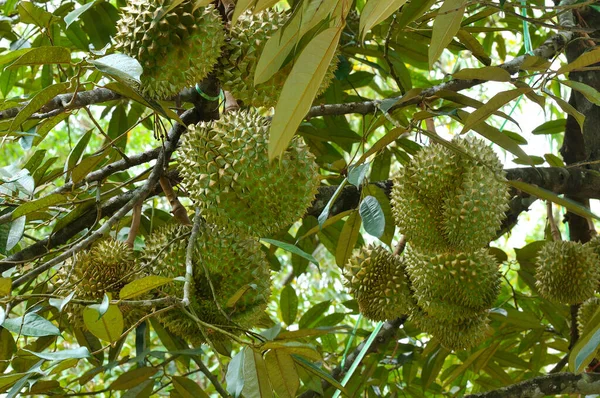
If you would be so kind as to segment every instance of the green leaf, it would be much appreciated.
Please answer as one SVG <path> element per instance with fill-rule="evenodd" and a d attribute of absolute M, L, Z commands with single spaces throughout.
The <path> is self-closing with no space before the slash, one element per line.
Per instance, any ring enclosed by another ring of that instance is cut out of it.
<path fill-rule="evenodd" d="M 581 55 L 576 59 L 572 62 L 558 69 L 556 73 L 558 74 L 562 74 L 594 64 L 600 62 L 600 48 L 596 48 L 596 49 L 586 52 Z"/>
<path fill-rule="evenodd" d="M 173 279 L 161 276 L 154 275 L 150 275 L 133 281 L 124 286 L 120 291 L 119 295 L 119 299 L 124 300 L 133 298 L 141 295 L 166 284 L 173 281 Z"/>
<path fill-rule="evenodd" d="M 68 359 L 77 359 L 86 358 L 90 356 L 89 350 L 85 347 L 81 347 L 72 349 L 46 353 L 35 352 L 27 349 L 22 349 L 27 352 L 28 352 L 37 357 L 43 359 L 50 361 L 62 361 Z"/>
<path fill-rule="evenodd" d="M 192 380 L 186 377 L 180 376 L 173 376 L 172 379 L 175 389 L 181 397 L 186 398 L 209 398 L 208 394 L 202 390 L 198 384 Z"/>
<path fill-rule="evenodd" d="M 536 186 L 520 181 L 511 181 L 513 180 L 507 182 L 514 187 L 529 194 L 536 196 L 541 199 L 550 201 L 566 208 L 571 212 L 585 218 L 593 218 L 600 219 L 600 218 L 585 207 L 578 203 L 569 199 L 560 197 L 552 192 Z"/>
<path fill-rule="evenodd" d="M 584 127 L 585 115 L 580 112 L 566 101 L 559 97 L 552 95 L 547 89 L 543 89 L 544 93 L 551 97 L 559 106 L 562 110 L 573 117 L 578 123 L 583 132 Z"/>
<path fill-rule="evenodd" d="M 318 218 L 319 229 L 323 228 L 324 225 L 328 219 L 331 206 L 334 204 L 338 196 L 340 195 L 348 181 L 346 177 L 338 187 L 330 199 L 321 213 Z"/>
<path fill-rule="evenodd" d="M 360 187 L 363 183 L 366 177 L 367 171 L 368 173 L 369 163 L 365 164 L 360 164 L 356 166 L 351 166 L 349 170 L 348 177 L 348 182 L 357 187 Z"/>
<path fill-rule="evenodd" d="M 565 167 L 564 161 L 555 155 L 551 154 L 547 153 L 549 154 L 544 154 L 544 157 L 549 165 L 553 167 Z"/>
<path fill-rule="evenodd" d="M 21 126 L 30 116 L 41 108 L 52 99 L 58 95 L 64 93 L 68 90 L 70 83 L 65 82 L 63 83 L 58 83 L 45 88 L 36 94 L 29 102 L 26 106 L 22 108 L 12 122 L 9 131 L 19 131 Z"/>
<path fill-rule="evenodd" d="M 427 358 L 423 368 L 421 379 L 423 388 L 428 389 L 431 384 L 436 380 L 439 374 L 447 356 L 450 354 L 450 351 L 443 347 L 438 344 L 440 343 L 434 343 L 438 345 L 437 349 L 430 354 Z"/>
<path fill-rule="evenodd" d="M 282 289 L 280 296 L 280 302 L 279 306 L 280 310 L 281 318 L 287 325 L 293 324 L 296 318 L 298 309 L 298 298 L 295 289 L 289 284 Z"/>
<path fill-rule="evenodd" d="M 369 0 L 364 7 L 360 15 L 359 31 L 361 39 L 363 40 L 367 32 L 390 16 L 406 3 L 406 0 Z"/>
<path fill-rule="evenodd" d="M 246 349 L 241 349 L 231 360 L 228 366 L 226 375 L 227 391 L 235 398 L 239 397 L 241 395 L 244 385 L 244 365 L 245 361 L 244 358 L 246 354 Z"/>
<path fill-rule="evenodd" d="M 2 327 L 16 334 L 20 334 L 26 336 L 38 337 L 47 336 L 60 336 L 60 331 L 54 324 L 42 317 L 34 313 L 28 313 L 24 316 L 15 318 L 7 318 L 2 325 Z"/>
<path fill-rule="evenodd" d="M 461 79 L 468 80 L 475 79 L 489 81 L 496 81 L 505 82 L 510 81 L 511 77 L 510 73 L 504 69 L 499 67 L 491 66 L 479 68 L 465 68 L 453 74 L 454 79 Z"/>
<path fill-rule="evenodd" d="M 502 92 L 495 95 L 484 105 L 469 115 L 460 134 L 463 134 L 470 130 L 474 126 L 481 122 L 484 122 L 490 115 L 499 110 L 498 109 L 531 89 L 527 88 L 518 88 Z"/>
<path fill-rule="evenodd" d="M 358 240 L 361 224 L 362 224 L 359 212 L 354 211 L 346 221 L 340 234 L 336 249 L 336 263 L 339 267 L 343 268 L 346 264 Z"/>
<path fill-rule="evenodd" d="M 26 48 L 22 49 L 19 49 L 7 52 L 8 53 L 2 54 L 0 56 L 0 65 L 4 65 L 12 62 L 16 59 L 17 59 L 23 55 L 33 50 L 32 48 Z"/>
<path fill-rule="evenodd" d="M 274 245 L 294 254 L 298 255 L 310 261 L 318 266 L 319 262 L 311 255 L 303 251 L 296 246 L 288 243 L 272 239 L 266 238 L 261 238 L 260 240 L 269 244 Z"/>
<path fill-rule="evenodd" d="M 64 195 L 60 194 L 50 194 L 50 195 L 42 197 L 32 201 L 20 205 L 13 211 L 12 216 L 13 220 L 17 218 L 33 212 L 41 210 L 60 203 L 65 203 L 67 199 Z"/>
<path fill-rule="evenodd" d="M 301 357 L 296 355 L 292 355 L 292 357 L 297 365 L 298 365 L 308 372 L 326 381 L 330 384 L 337 389 L 341 391 L 348 397 L 348 390 L 344 387 L 328 373 L 319 368 L 310 362 Z"/>
<path fill-rule="evenodd" d="M 83 317 L 85 325 L 92 334 L 102 340 L 112 343 L 118 341 L 123 331 L 124 325 L 123 316 L 117 305 L 109 305 L 108 309 L 104 315 L 99 318 L 99 313 L 98 309 L 91 306 L 86 307 L 83 312 Z"/>
<path fill-rule="evenodd" d="M 434 64 L 439 58 L 444 50 L 451 42 L 454 37 L 460 29 L 462 19 L 466 6 L 467 0 L 445 0 L 443 4 L 438 11 L 438 13 L 433 25 L 432 35 L 428 53 L 429 64 L 429 68 L 432 69 Z"/>
<path fill-rule="evenodd" d="M 271 160 L 279 156 L 285 151 L 303 119 L 308 112 L 326 73 L 333 59 L 342 30 L 342 27 L 326 29 L 311 40 L 303 50 L 298 58 L 285 82 L 276 107 L 274 116 L 271 122 L 268 153 Z"/>
<path fill-rule="evenodd" d="M 302 356 L 312 360 L 318 361 L 322 360 L 322 357 L 313 345 L 294 341 L 268 341 L 261 346 L 261 350 L 265 351 L 268 350 L 273 350 L 284 351 L 290 354 L 294 354 Z"/>
<path fill-rule="evenodd" d="M 20 22 L 27 24 L 34 24 L 42 28 L 48 28 L 50 24 L 54 17 L 51 13 L 39 7 L 28 1 L 21 1 L 18 7 L 18 11 L 20 19 Z"/>
<path fill-rule="evenodd" d="M 544 123 L 532 130 L 532 134 L 536 135 L 549 134 L 557 134 L 565 132 L 566 124 L 566 119 L 559 119 L 550 121 Z"/>
<path fill-rule="evenodd" d="M 451 374 L 446 378 L 444 382 L 444 386 L 447 386 L 452 383 L 455 379 L 461 375 L 465 374 L 465 373 L 471 366 L 487 349 L 486 347 L 479 350 L 472 354 L 465 360 L 464 360 L 462 364 L 453 370 Z"/>
<path fill-rule="evenodd" d="M 374 196 L 377 200 L 383 212 L 385 220 L 385 224 L 384 231 L 382 235 L 379 239 L 390 247 L 391 247 L 396 228 L 391 205 L 390 200 L 385 193 L 383 189 L 375 185 L 371 184 L 364 187 L 363 188 L 365 195 Z"/>
<path fill-rule="evenodd" d="M 12 221 L 10 225 L 10 229 L 7 237 L 5 250 L 8 251 L 12 250 L 21 240 L 24 233 L 26 221 L 26 217 L 22 216 Z"/>
<path fill-rule="evenodd" d="M 95 60 L 90 60 L 89 63 L 93 65 L 102 72 L 113 77 L 119 81 L 121 81 L 128 85 L 134 86 L 137 84 L 141 84 L 140 77 L 143 72 L 143 69 L 141 65 L 136 59 L 124 54 L 115 53 L 117 54 L 111 54 Z"/>
<path fill-rule="evenodd" d="M 64 298 L 50 298 L 49 300 L 49 304 L 54 307 L 60 312 L 62 312 L 65 306 L 71 301 L 75 294 L 75 291 L 71 291 L 71 292 L 68 296 L 63 299 Z"/>
<path fill-rule="evenodd" d="M 383 235 L 385 228 L 385 216 L 381 207 L 377 199 L 373 196 L 369 195 L 362 200 L 359 207 L 359 212 L 363 222 L 365 231 L 375 237 L 379 238 Z"/>
<path fill-rule="evenodd" d="M 298 324 L 299 329 L 303 329 L 310 328 L 315 325 L 321 316 L 330 308 L 331 304 L 331 300 L 327 300 L 312 306 L 311 308 L 306 311 L 299 321 Z"/>
<path fill-rule="evenodd" d="M 107 148 L 100 153 L 90 156 L 86 157 L 78 164 L 72 169 L 71 174 L 71 180 L 73 183 L 77 183 L 81 181 L 103 161 L 109 152 L 109 148 Z"/>
<path fill-rule="evenodd" d="M 66 22 L 66 27 L 64 28 L 68 29 L 71 24 L 79 19 L 80 15 L 82 14 L 90 8 L 95 5 L 96 1 L 97 0 L 93 0 L 93 1 L 83 5 L 68 13 L 64 18 L 65 24 Z"/>
<path fill-rule="evenodd" d="M 572 80 L 563 80 L 559 82 L 564 85 L 568 86 L 584 95 L 587 100 L 596 105 L 600 107 L 600 93 L 594 88 L 584 83 L 579 82 Z"/>
<path fill-rule="evenodd" d="M 6 278 L 0 277 L 0 297 L 5 297 L 10 295 L 12 290 L 12 279 L 10 278 Z"/>
<path fill-rule="evenodd" d="M 149 379 L 158 372 L 159 368 L 149 367 L 142 367 L 130 370 L 120 375 L 110 386 L 110 390 L 127 390 L 139 385 L 145 381 Z"/>
<path fill-rule="evenodd" d="M 293 359 L 290 354 L 283 352 L 280 350 L 271 350 L 265 354 L 265 360 L 268 376 L 274 391 L 280 398 L 294 398 L 299 387 L 300 383 L 299 377 Z"/>
<path fill-rule="evenodd" d="M 265 362 L 260 353 L 255 351 L 248 347 L 244 348 L 245 352 L 243 369 L 244 373 L 244 379 L 243 394 L 245 398 L 269 398 L 273 397 L 273 392 L 270 384 Z"/>
<path fill-rule="evenodd" d="M 48 46 L 40 47 L 34 48 L 22 55 L 6 68 L 8 70 L 12 70 L 24 66 L 54 64 L 67 64 L 71 62 L 71 53 L 69 49 L 64 47 Z"/>
<path fill-rule="evenodd" d="M 387 132 L 382 138 L 381 138 L 367 151 L 363 154 L 355 164 L 360 164 L 366 160 L 370 156 L 378 152 L 389 145 L 393 142 L 397 140 L 400 136 L 406 132 L 406 129 L 401 127 L 397 127 Z"/>
<path fill-rule="evenodd" d="M 12 335 L 8 330 L 4 328 L 0 328 L 0 374 L 4 373 L 4 372 L 8 367 L 13 356 L 17 351 L 17 347 L 14 339 Z M 0 315 L 0 326 L 2 323 L 2 318 Z M 2 307 L 0 307 L 0 312 L 3 312 Z M 1 385 L 0 390 L 1 392 Z"/>

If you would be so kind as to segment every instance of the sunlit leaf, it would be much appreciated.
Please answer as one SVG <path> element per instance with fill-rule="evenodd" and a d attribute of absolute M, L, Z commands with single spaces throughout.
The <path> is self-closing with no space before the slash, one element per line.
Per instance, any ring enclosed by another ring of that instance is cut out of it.
<path fill-rule="evenodd" d="M 290 354 L 287 353 L 280 350 L 271 350 L 265 354 L 265 359 L 268 376 L 274 391 L 280 398 L 292 398 L 296 396 L 296 393 L 300 385 L 300 381 L 296 369 L 294 362 Z"/>
<path fill-rule="evenodd" d="M 592 50 L 585 52 L 572 62 L 559 68 L 556 73 L 561 74 L 567 73 L 571 71 L 586 67 L 593 64 L 600 62 L 600 48 L 596 48 Z"/>
<path fill-rule="evenodd" d="M 64 47 L 50 46 L 45 47 L 40 47 L 34 48 L 17 58 L 13 63 L 6 67 L 8 70 L 17 68 L 23 66 L 53 64 L 68 64 L 71 60 L 71 53 L 69 49 Z"/>
<path fill-rule="evenodd" d="M 123 316 L 117 305 L 109 305 L 108 309 L 104 315 L 99 318 L 99 311 L 91 306 L 86 307 L 83 312 L 83 317 L 85 325 L 90 332 L 100 339 L 112 343 L 117 341 L 120 337 L 123 331 L 124 325 Z"/>
<path fill-rule="evenodd" d="M 484 121 L 501 107 L 505 105 L 519 96 L 530 90 L 526 88 L 518 88 L 512 90 L 501 92 L 493 96 L 487 103 L 470 114 L 466 121 L 461 133 L 462 134 L 468 131 L 477 124 Z"/>
<path fill-rule="evenodd" d="M 298 309 L 298 298 L 294 288 L 289 284 L 282 289 L 280 296 L 280 300 L 279 307 L 282 320 L 288 325 L 293 324 L 296 318 Z"/>
<path fill-rule="evenodd" d="M 377 199 L 373 196 L 366 196 L 361 202 L 359 208 L 359 212 L 362 219 L 365 231 L 371 235 L 379 238 L 382 236 L 385 229 L 385 216 L 381 207 Z"/>
<path fill-rule="evenodd" d="M 26 336 L 38 337 L 47 336 L 60 336 L 60 331 L 56 326 L 46 319 L 34 313 L 28 313 L 24 316 L 15 318 L 6 318 L 2 326 L 6 329 L 16 334 L 20 334 Z"/>
<path fill-rule="evenodd" d="M 43 89 L 34 96 L 25 107 L 22 108 L 12 122 L 9 131 L 18 131 L 23 123 L 34 113 L 44 106 L 49 101 L 59 94 L 66 92 L 70 84 L 67 82 L 63 83 L 58 83 L 50 86 Z"/>
<path fill-rule="evenodd" d="M 498 81 L 503 82 L 510 81 L 511 76 L 506 70 L 499 67 L 491 66 L 479 68 L 465 68 L 453 74 L 454 79 L 463 79 L 467 80 L 472 79 L 476 79 L 488 81 Z"/>
<path fill-rule="evenodd" d="M 445 0 L 439 10 L 433 25 L 432 37 L 428 52 L 429 66 L 432 70 L 434 64 L 439 58 L 444 50 L 452 40 L 458 31 L 459 31 L 467 0 Z"/>
<path fill-rule="evenodd" d="M 371 30 L 375 26 L 386 19 L 390 16 L 406 3 L 406 0 L 368 0 L 361 13 L 359 28 L 360 35 L 363 40 L 367 32 Z"/>
<path fill-rule="evenodd" d="M 268 398 L 273 397 L 273 391 L 270 385 L 269 378 L 265 362 L 261 354 L 248 347 L 244 348 L 245 352 L 243 370 L 244 378 L 243 395 L 247 398 Z"/>
<path fill-rule="evenodd" d="M 304 258 L 317 265 L 320 263 L 311 255 L 298 248 L 297 246 L 284 242 L 272 239 L 265 238 L 261 238 L 261 241 L 274 245 L 292 253 L 300 256 Z"/>
<path fill-rule="evenodd" d="M 354 211 L 346 221 L 340 235 L 337 245 L 336 256 L 335 256 L 337 265 L 343 268 L 346 264 L 351 255 L 354 248 L 358 240 L 358 238 L 362 221 L 358 211 Z"/>
<path fill-rule="evenodd" d="M 141 295 L 166 284 L 172 281 L 174 279 L 156 275 L 150 275 L 133 281 L 124 286 L 120 291 L 119 296 L 120 299 L 125 300 L 133 298 Z"/>
<path fill-rule="evenodd" d="M 205 391 L 201 389 L 199 385 L 191 379 L 186 377 L 179 376 L 175 376 L 171 379 L 173 380 L 173 385 L 181 397 L 186 398 L 208 398 L 209 396 Z"/>
<path fill-rule="evenodd" d="M 148 367 L 142 367 L 130 370 L 120 375 L 110 386 L 110 390 L 127 390 L 132 388 L 142 383 L 150 378 L 158 372 L 158 368 Z"/>

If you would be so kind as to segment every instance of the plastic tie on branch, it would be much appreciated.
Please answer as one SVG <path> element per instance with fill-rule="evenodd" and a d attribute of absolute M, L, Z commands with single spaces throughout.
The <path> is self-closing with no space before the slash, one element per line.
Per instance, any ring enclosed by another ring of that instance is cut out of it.
<path fill-rule="evenodd" d="M 213 97 L 214 96 L 210 96 L 202 91 L 198 82 L 195 86 L 195 88 L 196 92 L 203 98 L 208 101 L 209 101 L 213 102 L 218 100 L 224 96 L 223 90 L 221 88 L 218 95 Z"/>

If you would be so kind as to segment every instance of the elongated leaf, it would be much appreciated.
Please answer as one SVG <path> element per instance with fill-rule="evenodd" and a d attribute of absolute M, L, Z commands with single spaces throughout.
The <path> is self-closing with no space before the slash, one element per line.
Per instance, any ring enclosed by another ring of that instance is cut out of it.
<path fill-rule="evenodd" d="M 462 130 L 461 134 L 465 133 L 478 123 L 483 122 L 492 114 L 497 111 L 501 107 L 526 92 L 532 90 L 527 88 L 518 88 L 512 90 L 501 92 L 492 97 L 485 105 L 476 110 L 468 117 Z"/>
<path fill-rule="evenodd" d="M 402 8 L 396 23 L 398 30 L 402 29 L 415 20 L 420 17 L 431 8 L 431 7 L 437 0 L 424 0 L 422 1 L 411 1 L 404 5 Z"/>
<path fill-rule="evenodd" d="M 53 194 L 28 202 L 27 202 L 19 206 L 13 211 L 12 216 L 13 220 L 24 215 L 47 208 L 54 205 L 61 203 L 65 203 L 67 199 L 64 195 L 60 194 Z"/>
<path fill-rule="evenodd" d="M 406 128 L 396 127 L 388 132 L 381 138 L 367 151 L 362 155 L 356 163 L 356 164 L 360 164 L 370 157 L 372 155 L 378 152 L 393 142 L 406 132 Z"/>
<path fill-rule="evenodd" d="M 88 130 L 77 142 L 69 154 L 65 163 L 64 171 L 66 172 L 72 170 L 75 166 L 80 160 L 88 144 L 94 130 Z"/>
<path fill-rule="evenodd" d="M 350 215 L 341 231 L 336 250 L 336 264 L 343 269 L 351 255 L 355 245 L 358 240 L 361 224 L 362 224 L 361 217 L 358 211 L 356 211 Z"/>
<path fill-rule="evenodd" d="M 11 222 L 10 228 L 6 242 L 5 250 L 8 251 L 12 250 L 20 241 L 24 233 L 26 221 L 26 216 L 21 216 Z"/>
<path fill-rule="evenodd" d="M 274 245 L 292 253 L 293 253 L 302 257 L 319 266 L 319 262 L 311 255 L 303 251 L 296 246 L 288 243 L 272 239 L 265 238 L 261 238 L 261 241 Z"/>
<path fill-rule="evenodd" d="M 346 177 L 338 187 L 330 199 L 321 213 L 318 217 L 319 230 L 323 227 L 329 216 L 330 208 L 334 204 L 338 197 L 341 193 L 345 185 L 347 184 L 348 180 Z"/>
<path fill-rule="evenodd" d="M 143 69 L 140 63 L 135 59 L 124 54 L 111 54 L 98 59 L 89 61 L 89 62 L 102 72 L 111 76 L 129 85 L 135 86 L 135 83 L 140 84 L 140 77 L 143 72 Z"/>
<path fill-rule="evenodd" d="M 85 325 L 90 332 L 100 339 L 106 341 L 113 343 L 119 340 L 124 327 L 123 316 L 117 305 L 109 305 L 108 309 L 104 315 L 99 318 L 99 311 L 91 306 L 86 307 L 83 312 L 83 317 Z"/>
<path fill-rule="evenodd" d="M 486 66 L 490 66 L 492 61 L 490 57 L 485 49 L 480 43 L 475 36 L 474 36 L 465 29 L 459 29 L 456 35 L 460 43 L 464 45 L 476 58 Z"/>
<path fill-rule="evenodd" d="M 301 329 L 310 328 L 314 326 L 322 315 L 329 309 L 331 305 L 331 301 L 327 300 L 312 306 L 311 308 L 306 311 L 299 321 L 297 326 Z"/>
<path fill-rule="evenodd" d="M 30 48 L 27 48 L 23 49 L 19 49 L 12 51 L 10 51 L 0 55 L 0 65 L 4 65 L 12 62 L 28 52 L 32 51 L 34 49 Z"/>
<path fill-rule="evenodd" d="M 60 361 L 70 359 L 77 359 L 86 358 L 90 356 L 89 350 L 85 347 L 80 347 L 78 348 L 72 349 L 46 353 L 36 352 L 26 349 L 24 351 L 28 352 L 37 357 L 43 359 L 50 361 Z"/>
<path fill-rule="evenodd" d="M 440 372 L 446 358 L 450 353 L 450 351 L 441 346 L 437 346 L 439 347 L 429 355 L 423 367 L 422 375 L 421 379 L 423 388 L 426 389 L 436 380 Z"/>
<path fill-rule="evenodd" d="M 175 389 L 179 394 L 183 398 L 209 398 L 208 394 L 202 390 L 198 384 L 192 380 L 186 377 L 179 376 L 175 376 L 172 378 Z"/>
<path fill-rule="evenodd" d="M 271 124 L 268 153 L 271 160 L 278 156 L 286 150 L 300 123 L 309 110 L 328 68 L 331 63 L 342 31 L 342 26 L 325 30 L 312 39 L 303 50 L 284 84 Z"/>
<path fill-rule="evenodd" d="M 541 199 L 550 201 L 566 208 L 570 211 L 582 217 L 600 219 L 599 217 L 580 204 L 569 199 L 560 197 L 552 192 L 536 186 L 520 181 L 509 180 L 508 183 L 514 187 L 527 193 L 535 196 Z"/>
<path fill-rule="evenodd" d="M 71 62 L 71 53 L 68 48 L 55 46 L 47 46 L 45 47 L 40 47 L 34 48 L 25 53 L 6 68 L 8 70 L 15 69 L 22 66 L 52 64 L 66 64 Z"/>
<path fill-rule="evenodd" d="M 445 0 L 443 4 L 438 11 L 438 14 L 434 22 L 431 41 L 428 52 L 429 66 L 431 70 L 434 63 L 438 60 L 446 46 L 448 46 L 460 28 L 462 19 L 466 6 L 467 0 Z"/>
<path fill-rule="evenodd" d="M 58 83 L 45 88 L 36 94 L 25 107 L 19 111 L 19 112 L 12 122 L 9 131 L 18 131 L 21 124 L 25 122 L 30 116 L 41 108 L 52 99 L 56 96 L 65 92 L 66 92 L 69 87 L 69 83 L 65 82 L 66 83 Z"/>
<path fill-rule="evenodd" d="M 235 398 L 239 397 L 242 392 L 244 384 L 244 365 L 245 361 L 244 358 L 246 354 L 246 349 L 242 349 L 233 357 L 229 363 L 226 375 L 227 391 Z"/>
<path fill-rule="evenodd" d="M 97 0 L 95 0 L 83 5 L 68 13 L 64 18 L 64 20 L 66 24 L 66 29 L 68 29 L 70 25 L 74 22 L 78 20 L 81 15 L 90 8 L 95 5 L 96 1 Z"/>
<path fill-rule="evenodd" d="M 377 199 L 373 196 L 369 195 L 362 200 L 360 205 L 359 210 L 364 226 L 365 231 L 371 235 L 379 238 L 382 236 L 385 229 L 385 216 L 381 207 Z"/>
<path fill-rule="evenodd" d="M 108 148 L 103 151 L 99 153 L 85 158 L 81 160 L 81 162 L 74 167 L 71 173 L 71 181 L 74 183 L 81 181 L 102 162 L 105 158 L 109 148 Z"/>
<path fill-rule="evenodd" d="M 499 67 L 489 66 L 481 68 L 465 68 L 453 74 L 454 79 L 463 79 L 467 80 L 474 79 L 489 81 L 496 81 L 505 82 L 510 81 L 511 75 L 506 70 Z"/>
<path fill-rule="evenodd" d="M 266 351 L 267 350 L 275 350 L 284 351 L 290 354 L 294 354 L 299 355 L 311 360 L 318 361 L 322 360 L 322 357 L 316 349 L 313 344 L 302 343 L 294 341 L 268 341 L 262 345 L 261 349 Z"/>
<path fill-rule="evenodd" d="M 155 275 L 150 275 L 133 281 L 124 286 L 120 291 L 119 298 L 122 300 L 130 299 L 138 296 L 148 292 L 154 289 L 164 285 L 172 281 L 174 279 Z"/>
<path fill-rule="evenodd" d="M 543 89 L 544 93 L 554 99 L 555 101 L 563 111 L 572 116 L 578 123 L 583 132 L 584 127 L 585 115 L 580 112 L 576 109 L 570 104 L 566 101 L 559 97 L 552 95 L 549 90 Z"/>
<path fill-rule="evenodd" d="M 600 62 L 600 48 L 596 48 L 596 49 L 586 52 L 581 55 L 576 59 L 572 62 L 558 69 L 557 74 L 562 74 L 594 64 Z"/>
<path fill-rule="evenodd" d="M 243 395 L 247 398 L 269 398 L 273 397 L 273 391 L 270 385 L 269 378 L 265 362 L 260 353 L 255 351 L 248 347 L 244 348 L 245 353 L 244 358 L 244 380 Z"/>
<path fill-rule="evenodd" d="M 148 367 L 142 367 L 140 368 L 132 369 L 120 375 L 110 386 L 110 390 L 127 390 L 137 386 L 147 380 L 158 372 L 158 368 Z"/>
<path fill-rule="evenodd" d="M 56 326 L 44 318 L 34 313 L 28 313 L 23 317 L 11 318 L 7 318 L 1 326 L 14 333 L 32 337 L 53 336 L 60 336 L 60 331 Z"/>
<path fill-rule="evenodd" d="M 472 354 L 459 366 L 445 379 L 444 384 L 446 386 L 450 384 L 458 377 L 466 372 L 471 366 L 487 349 L 486 347 L 479 350 Z"/>
<path fill-rule="evenodd" d="M 359 27 L 360 36 L 363 41 L 365 36 L 365 34 L 375 26 L 390 16 L 406 3 L 406 0 L 369 0 L 366 4 L 361 13 Z"/>
<path fill-rule="evenodd" d="M 235 2 L 235 8 L 231 20 L 232 25 L 236 23 L 238 19 L 246 10 L 251 9 L 256 2 L 256 0 L 239 0 Z"/>
<path fill-rule="evenodd" d="M 360 187 L 363 183 L 366 177 L 368 170 L 369 164 L 360 164 L 356 166 L 351 166 L 348 173 L 348 182 L 357 187 Z"/>
<path fill-rule="evenodd" d="M 568 86 L 584 95 L 587 100 L 596 105 L 600 107 L 600 93 L 594 88 L 584 83 L 582 83 L 572 80 L 564 80 L 559 82 L 562 84 Z"/>
<path fill-rule="evenodd" d="M 300 383 L 299 377 L 293 359 L 290 354 L 283 352 L 280 350 L 271 350 L 265 355 L 265 359 L 268 376 L 274 391 L 280 398 L 294 398 L 299 387 Z"/>
<path fill-rule="evenodd" d="M 569 354 L 569 369 L 575 373 L 580 373 L 584 371 L 587 366 L 594 358 L 600 345 L 600 309 L 597 309 L 593 316 L 588 323 L 579 339 Z"/>
<path fill-rule="evenodd" d="M 536 135 L 549 134 L 555 134 L 564 133 L 566 126 L 566 119 L 558 119 L 556 120 L 552 120 L 544 123 L 532 130 L 532 134 Z"/>
<path fill-rule="evenodd" d="M 280 302 L 279 306 L 280 310 L 281 318 L 287 325 L 293 324 L 296 318 L 298 309 L 298 298 L 295 290 L 292 286 L 288 284 L 282 290 L 280 296 Z"/>
<path fill-rule="evenodd" d="M 305 370 L 310 373 L 326 381 L 334 387 L 343 392 L 348 397 L 348 390 L 344 387 L 328 373 L 319 368 L 310 362 L 301 357 L 296 355 L 291 355 L 297 365 L 301 366 Z"/>

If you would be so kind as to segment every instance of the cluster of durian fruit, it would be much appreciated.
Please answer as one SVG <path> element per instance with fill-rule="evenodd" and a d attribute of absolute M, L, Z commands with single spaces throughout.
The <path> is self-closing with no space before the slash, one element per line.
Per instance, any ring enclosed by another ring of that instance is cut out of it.
<path fill-rule="evenodd" d="M 454 138 L 451 149 L 440 144 L 433 144 L 422 150 L 405 166 L 394 180 L 392 195 L 393 214 L 400 231 L 406 238 L 410 246 L 402 257 L 387 252 L 383 247 L 367 246 L 350 259 L 346 271 L 349 286 L 363 315 L 372 320 L 385 320 L 407 315 L 421 329 L 437 338 L 444 347 L 455 350 L 468 349 L 479 343 L 485 337 L 488 327 L 487 313 L 499 293 L 500 277 L 497 262 L 484 246 L 495 237 L 508 207 L 508 192 L 501 163 L 491 148 L 480 140 L 469 138 Z"/>
<path fill-rule="evenodd" d="M 220 15 L 213 5 L 198 8 L 193 0 L 186 0 L 173 7 L 171 0 L 128 0 L 128 5 L 123 9 L 116 37 L 116 50 L 137 59 L 143 68 L 140 91 L 146 96 L 155 99 L 165 99 L 176 96 L 182 89 L 193 86 L 207 77 L 211 72 L 215 72 L 223 89 L 230 92 L 233 97 L 247 106 L 270 107 L 276 104 L 283 85 L 294 63 L 296 56 L 291 56 L 280 70 L 265 82 L 254 85 L 254 74 L 261 54 L 266 42 L 289 18 L 289 12 L 269 10 L 256 13 L 246 12 L 227 30 Z M 318 92 L 323 92 L 332 81 L 338 62 L 332 62 Z"/>
<path fill-rule="evenodd" d="M 596 311 L 600 306 L 600 298 L 594 296 L 600 285 L 600 237 L 596 237 L 584 244 L 572 241 L 554 241 L 548 242 L 540 249 L 536 262 L 536 286 L 540 295 L 549 300 L 565 304 L 580 304 L 577 320 L 579 332 L 582 333 Z"/>
<path fill-rule="evenodd" d="M 261 323 L 270 293 L 270 275 L 268 262 L 258 240 L 288 227 L 303 215 L 314 199 L 320 182 L 317 163 L 301 138 L 295 138 L 285 153 L 275 163 L 267 160 L 269 120 L 251 108 L 224 114 L 219 120 L 190 125 L 179 150 L 179 171 L 190 198 L 201 208 L 203 221 L 194 249 L 194 270 L 190 304 L 187 310 L 203 322 L 230 333 L 238 334 Z M 141 92 L 149 98 L 164 99 L 177 95 L 183 88 L 192 86 L 215 71 L 222 87 L 245 105 L 255 107 L 269 107 L 274 105 L 293 63 L 293 59 L 267 81 L 255 86 L 252 78 L 262 49 L 270 36 L 288 20 L 288 13 L 268 10 L 257 14 L 245 13 L 227 32 L 219 14 L 213 6 L 197 7 L 195 1 L 185 0 L 172 7 L 169 0 L 130 0 L 123 10 L 116 38 L 117 50 L 138 59 L 143 68 Z M 72 286 L 79 299 L 101 300 L 106 292 L 116 300 L 121 286 L 145 275 L 157 275 L 173 278 L 185 275 L 186 248 L 192 227 L 180 225 L 166 225 L 146 238 L 144 251 L 137 259 L 130 247 L 111 238 L 103 240 L 90 249 L 77 255 L 61 274 L 63 286 Z M 156 317 L 163 326 L 174 334 L 197 346 L 208 339 L 216 342 L 227 338 L 211 328 L 200 328 L 197 322 L 180 309 L 158 312 Z M 184 283 L 170 283 L 160 289 L 159 295 L 182 298 Z M 131 326 L 143 315 L 139 306 L 133 310 L 121 306 L 126 316 L 125 327 Z M 82 306 L 71 306 L 70 323 L 81 328 Z M 334 62 L 321 87 L 322 92 L 330 82 L 336 66 Z"/>

